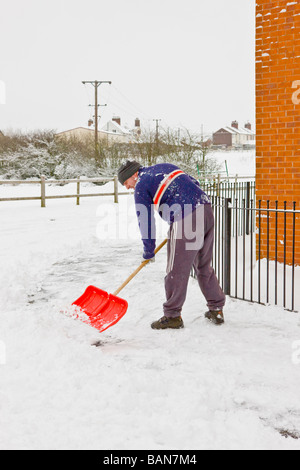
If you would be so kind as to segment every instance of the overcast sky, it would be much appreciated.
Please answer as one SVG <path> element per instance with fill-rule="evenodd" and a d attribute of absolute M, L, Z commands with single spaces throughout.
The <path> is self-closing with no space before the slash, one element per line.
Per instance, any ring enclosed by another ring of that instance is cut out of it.
<path fill-rule="evenodd" d="M 236 119 L 243 126 L 247 120 L 255 124 L 255 1 L 250 0 L 90 0 L 0 0 L 0 82 L 4 82 L 6 90 L 5 104 L 0 104 L 0 130 L 19 129 L 24 131 L 36 129 L 55 129 L 59 131 L 85 125 L 94 112 L 88 105 L 94 103 L 94 87 L 80 83 L 85 80 L 111 80 L 113 85 L 101 84 L 98 90 L 100 104 L 108 104 L 99 108 L 100 128 L 114 115 L 120 115 L 124 124 L 133 125 L 135 117 L 139 117 L 144 126 L 155 126 L 153 119 L 161 119 L 161 126 L 184 127 L 194 131 L 214 131 Z"/>

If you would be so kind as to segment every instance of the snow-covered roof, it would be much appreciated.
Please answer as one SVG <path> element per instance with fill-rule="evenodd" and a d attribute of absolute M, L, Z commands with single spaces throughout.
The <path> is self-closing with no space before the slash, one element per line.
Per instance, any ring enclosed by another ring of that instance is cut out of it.
<path fill-rule="evenodd" d="M 216 131 L 219 132 L 223 130 L 224 130 L 229 133 L 233 135 L 236 134 L 240 134 L 255 135 L 255 132 L 249 129 L 245 128 L 238 128 L 238 129 L 234 127 L 228 126 L 226 126 Z"/>
<path fill-rule="evenodd" d="M 246 128 L 237 128 L 230 126 L 225 127 L 225 129 L 227 129 L 233 134 L 241 134 L 254 135 L 254 133 L 253 131 Z"/>
<path fill-rule="evenodd" d="M 227 126 L 223 128 L 224 130 L 232 134 L 236 134 L 237 133 L 236 131 L 237 129 Z"/>
<path fill-rule="evenodd" d="M 240 129 L 242 130 L 244 134 L 255 135 L 255 132 L 253 130 L 243 127 Z"/>
<path fill-rule="evenodd" d="M 120 131 L 121 132 L 127 134 L 131 134 L 130 130 L 125 127 L 118 124 L 117 122 L 113 121 L 114 123 Z"/>
<path fill-rule="evenodd" d="M 116 121 L 112 120 L 111 120 L 106 123 L 106 124 L 101 130 L 105 132 L 107 132 L 107 130 L 109 126 L 113 126 L 118 134 L 127 135 L 131 135 L 131 131 L 117 123 Z"/>
<path fill-rule="evenodd" d="M 224 128 L 220 128 L 217 132 L 216 130 L 216 133 L 219 133 L 223 131 L 224 133 L 224 131 L 231 134 L 236 134 L 236 132 L 232 129 L 234 128 L 226 127 L 222 127 Z"/>
<path fill-rule="evenodd" d="M 57 133 L 56 135 L 64 134 L 68 132 L 75 131 L 81 129 L 93 133 L 95 132 L 95 128 L 92 127 L 80 126 L 79 127 L 68 129 Z M 102 129 L 97 131 L 100 133 L 102 133 L 112 135 L 122 135 L 126 134 L 127 135 L 132 134 L 128 131 L 120 132 L 116 132 L 105 130 L 103 127 Z M 120 127 L 117 123 L 113 123 Z"/>
<path fill-rule="evenodd" d="M 89 127 L 82 126 L 78 126 L 78 127 L 65 130 L 57 133 L 56 135 L 64 134 L 64 133 L 80 129 L 84 129 L 89 131 L 93 131 L 94 133 L 94 129 L 93 129 Z"/>

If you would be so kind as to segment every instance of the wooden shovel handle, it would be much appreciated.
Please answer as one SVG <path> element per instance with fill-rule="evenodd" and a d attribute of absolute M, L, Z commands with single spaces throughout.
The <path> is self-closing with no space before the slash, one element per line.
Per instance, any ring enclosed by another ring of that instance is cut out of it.
<path fill-rule="evenodd" d="M 138 273 L 140 270 L 150 262 L 150 260 L 144 260 L 140 265 L 128 278 L 128 279 L 112 294 L 116 296 Z M 156 248 L 155 253 L 155 254 L 167 243 L 168 239 L 166 239 Z"/>

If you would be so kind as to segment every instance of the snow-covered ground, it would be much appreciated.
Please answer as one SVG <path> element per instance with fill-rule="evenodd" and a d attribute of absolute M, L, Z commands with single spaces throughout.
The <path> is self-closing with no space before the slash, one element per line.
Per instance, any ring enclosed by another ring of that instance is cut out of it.
<path fill-rule="evenodd" d="M 228 169 L 228 175 L 231 177 L 235 177 L 237 174 L 241 177 L 254 177 L 256 172 L 255 155 L 255 150 L 248 150 L 226 151 L 213 151 L 207 155 L 215 160 L 220 166 L 220 174 L 225 177 Z"/>
<path fill-rule="evenodd" d="M 149 324 L 162 315 L 166 253 L 165 247 L 157 256 L 155 263 L 144 268 L 119 295 L 129 301 L 128 311 L 120 322 L 102 333 L 62 313 L 91 283 L 112 293 L 140 263 L 142 250 L 131 196 L 121 196 L 119 205 L 113 204 L 113 197 L 83 198 L 77 207 L 74 199 L 48 200 L 46 208 L 41 209 L 39 201 L 1 202 L 0 293 L 2 307 L 0 317 L 0 449 L 177 449 L 300 449 L 300 415 L 300 314 L 287 312 L 278 307 L 266 307 L 228 299 L 225 312 L 226 324 L 219 328 L 207 323 L 203 315 L 207 307 L 195 280 L 191 278 L 183 316 L 186 329 L 174 331 L 152 331 Z M 26 185 L 18 187 L 0 187 L 0 197 L 29 194 L 34 189 Z M 72 188 L 55 186 L 47 189 L 48 193 L 73 192 Z M 158 222 L 159 239 L 165 238 L 167 230 L 165 224 Z M 91 345 L 100 340 L 100 347 Z M 111 187 L 109 183 L 105 188 L 110 193 Z"/>

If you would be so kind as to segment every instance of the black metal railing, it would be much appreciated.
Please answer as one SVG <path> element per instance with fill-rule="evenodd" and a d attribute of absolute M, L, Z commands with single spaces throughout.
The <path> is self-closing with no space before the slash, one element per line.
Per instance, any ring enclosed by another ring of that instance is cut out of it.
<path fill-rule="evenodd" d="M 300 311 L 300 292 L 295 291 L 295 287 L 300 281 L 299 253 L 295 249 L 299 247 L 300 231 L 300 210 L 297 210 L 296 203 L 289 204 L 285 202 L 281 206 L 277 201 L 274 203 L 258 201 L 256 206 L 251 186 L 246 184 L 241 193 L 247 197 L 239 198 L 237 192 L 232 194 L 238 197 L 224 197 L 215 193 L 210 195 L 215 218 L 215 235 L 213 261 L 213 266 L 222 288 L 227 295 L 240 300 L 281 306 L 290 311 Z"/>
<path fill-rule="evenodd" d="M 239 182 L 236 178 L 234 182 L 224 181 L 215 181 L 203 184 L 202 188 L 211 199 L 213 204 L 219 207 L 220 201 L 224 201 L 229 198 L 232 202 L 237 200 L 240 208 L 245 200 L 245 207 L 250 208 L 251 201 L 255 200 L 256 185 L 255 180 Z M 234 216 L 232 218 L 232 232 L 236 233 L 237 230 L 238 235 L 242 235 L 243 231 L 242 219 Z M 246 212 L 245 228 L 248 235 L 250 233 L 251 217 L 251 212 Z M 218 213 L 220 219 L 221 207 Z"/>

